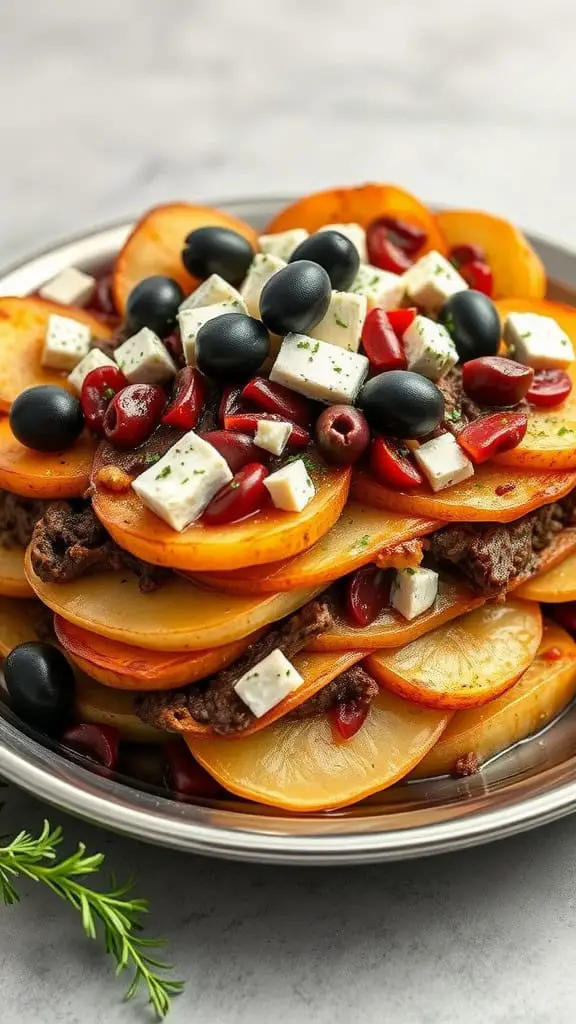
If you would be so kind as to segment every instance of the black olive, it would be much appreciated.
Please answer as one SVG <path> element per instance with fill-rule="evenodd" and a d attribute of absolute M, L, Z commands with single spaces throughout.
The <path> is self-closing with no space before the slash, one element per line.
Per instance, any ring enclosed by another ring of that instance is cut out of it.
<path fill-rule="evenodd" d="M 75 682 L 71 666 L 59 649 L 46 643 L 34 642 L 24 642 L 13 648 L 6 658 L 4 665 L 4 674 L 12 708 L 25 722 L 47 733 L 56 733 L 64 729 L 71 719 L 74 706 Z"/>
<path fill-rule="evenodd" d="M 501 326 L 498 311 L 490 298 L 481 292 L 471 289 L 457 292 L 448 299 L 441 308 L 438 318 L 450 334 L 455 344 L 461 363 L 480 357 L 497 355 L 501 337 Z"/>
<path fill-rule="evenodd" d="M 19 395 L 12 404 L 9 416 L 10 425 L 15 438 L 27 447 L 41 452 L 53 452 L 65 450 L 74 443 L 84 428 L 84 417 L 79 399 L 63 388 L 55 385 L 40 385 L 26 390 Z"/>
<path fill-rule="evenodd" d="M 195 345 L 195 356 L 198 369 L 207 376 L 220 380 L 227 380 L 251 376 L 258 371 L 269 354 L 270 342 L 268 331 L 261 321 L 241 313 L 229 313 L 213 318 L 202 326 L 198 332 Z"/>
<path fill-rule="evenodd" d="M 146 326 L 162 338 L 168 336 L 174 329 L 179 306 L 184 301 L 184 293 L 177 281 L 170 277 L 162 275 L 153 275 L 141 281 L 133 288 L 128 297 L 126 309 L 126 329 L 131 336 Z"/>
<path fill-rule="evenodd" d="M 232 285 L 237 286 L 243 281 L 255 254 L 251 244 L 239 233 L 226 228 L 214 226 L 196 229 L 187 236 L 182 254 L 182 260 L 186 269 L 192 276 L 205 279 L 212 274 L 218 274 Z"/>
<path fill-rule="evenodd" d="M 273 275 L 264 286 L 260 298 L 260 314 L 263 321 L 271 332 L 283 336 L 289 333 L 305 333 L 319 322 L 326 314 L 330 301 L 332 288 L 329 275 L 324 268 L 313 262 L 306 260 L 301 260 L 290 264 Z"/>
<path fill-rule="evenodd" d="M 392 370 L 375 376 L 365 384 L 356 403 L 363 411 L 371 427 L 379 433 L 393 437 L 410 439 L 423 437 L 435 429 L 444 417 L 444 400 L 440 391 L 432 381 L 415 372 L 399 370 Z"/>
<path fill-rule="evenodd" d="M 352 283 L 358 272 L 360 264 L 360 259 L 358 251 L 352 241 L 340 232 L 332 230 L 325 230 L 312 235 L 297 246 L 290 259 L 290 263 L 301 260 L 310 260 L 322 266 L 329 275 L 331 283 L 333 289 L 346 291 Z"/>

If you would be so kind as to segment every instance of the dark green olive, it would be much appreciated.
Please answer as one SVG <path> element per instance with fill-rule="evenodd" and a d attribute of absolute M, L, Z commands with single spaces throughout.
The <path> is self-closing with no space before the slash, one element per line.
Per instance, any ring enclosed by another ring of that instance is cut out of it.
<path fill-rule="evenodd" d="M 217 274 L 234 286 L 239 285 L 243 280 L 255 255 L 254 251 L 247 239 L 237 232 L 223 227 L 207 226 L 195 230 L 187 236 L 182 254 L 182 260 L 186 269 L 192 276 L 205 279 L 212 274 Z"/>
<path fill-rule="evenodd" d="M 74 706 L 75 688 L 74 674 L 70 665 L 59 649 L 46 643 L 26 642 L 18 645 L 7 656 L 4 665 L 4 673 L 11 706 L 23 721 L 49 734 L 56 734 L 66 727 L 71 719 Z"/>
<path fill-rule="evenodd" d="M 84 418 L 80 401 L 64 388 L 54 385 L 40 385 L 26 390 L 17 397 L 11 407 L 9 417 L 10 426 L 14 435 L 20 443 L 33 450 L 44 452 L 54 452 L 66 450 L 74 444 L 84 427 Z"/>
<path fill-rule="evenodd" d="M 272 333 L 282 336 L 291 333 L 305 333 L 321 321 L 327 311 L 330 302 L 332 290 L 330 278 L 326 270 L 317 263 L 305 259 L 289 264 L 274 274 L 265 284 L 260 297 L 260 314 L 263 322 Z"/>
<path fill-rule="evenodd" d="M 397 438 L 414 439 L 426 436 L 440 424 L 444 415 L 444 400 L 440 391 L 434 383 L 420 374 L 411 371 L 393 370 L 376 375 L 364 385 L 358 399 L 357 404 L 363 411 L 370 426 L 380 434 Z"/>
<path fill-rule="evenodd" d="M 461 363 L 480 357 L 496 355 L 500 346 L 501 328 L 499 314 L 493 301 L 485 294 L 475 290 L 469 289 L 455 293 L 442 306 L 438 318 L 453 338 Z"/>

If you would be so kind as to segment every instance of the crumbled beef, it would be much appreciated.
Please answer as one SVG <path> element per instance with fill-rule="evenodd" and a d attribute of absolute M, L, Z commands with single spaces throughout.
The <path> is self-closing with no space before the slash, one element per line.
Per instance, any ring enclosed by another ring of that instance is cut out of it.
<path fill-rule="evenodd" d="M 443 396 L 445 404 L 444 427 L 456 435 L 470 423 L 481 417 L 502 410 L 489 406 L 481 405 L 473 401 L 464 390 L 462 382 L 462 370 L 460 366 L 456 366 L 436 383 Z M 528 411 L 528 405 L 524 400 L 515 405 L 506 408 L 513 408 L 517 411 Z"/>
<path fill-rule="evenodd" d="M 46 505 L 44 501 L 25 498 L 0 489 L 0 546 L 5 548 L 26 547 L 31 538 L 35 523 L 43 515 Z"/>
<path fill-rule="evenodd" d="M 166 574 L 165 570 L 143 562 L 121 549 L 112 539 L 96 517 L 91 505 L 81 502 L 56 501 L 48 505 L 43 516 L 35 525 L 31 543 L 31 558 L 34 571 L 44 582 L 62 583 L 77 579 L 90 572 L 97 570 L 116 570 L 125 569 L 138 575 L 140 589 L 144 592 L 154 591 Z"/>
<path fill-rule="evenodd" d="M 454 764 L 452 771 L 452 775 L 457 778 L 468 777 L 479 773 L 481 764 L 479 757 L 475 752 L 469 752 L 459 757 Z"/>
<path fill-rule="evenodd" d="M 293 711 L 288 717 L 292 719 L 301 719 L 323 714 L 340 704 L 344 704 L 353 701 L 357 701 L 369 705 L 379 692 L 378 684 L 359 664 L 349 669 L 333 680 L 317 693 Z"/>
<path fill-rule="evenodd" d="M 265 636 L 258 640 L 232 665 L 200 684 L 194 683 L 180 690 L 152 693 L 135 698 L 135 712 L 145 721 L 167 731 L 186 732 L 196 723 L 208 724 L 220 736 L 243 731 L 256 720 L 252 712 L 234 691 L 234 685 L 248 671 L 278 647 L 289 659 L 305 647 L 309 641 L 329 628 L 333 620 L 325 601 L 313 601 L 281 623 L 273 627 Z"/>
<path fill-rule="evenodd" d="M 500 597 L 511 584 L 520 577 L 538 571 L 538 554 L 551 544 L 556 535 L 568 526 L 576 524 L 576 493 L 572 492 L 560 501 L 544 506 L 514 522 L 507 524 L 456 524 L 446 527 L 430 536 L 425 542 L 432 559 L 442 564 L 448 563 L 458 568 L 478 592 L 487 597 Z"/>

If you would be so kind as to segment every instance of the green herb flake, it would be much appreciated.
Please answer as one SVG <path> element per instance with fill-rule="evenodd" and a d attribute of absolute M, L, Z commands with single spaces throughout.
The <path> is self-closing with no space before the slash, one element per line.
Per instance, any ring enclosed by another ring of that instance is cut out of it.
<path fill-rule="evenodd" d="M 412 568 L 413 567 L 409 567 L 404 571 L 410 576 L 414 576 L 416 573 L 416 569 Z"/>
<path fill-rule="evenodd" d="M 299 349 L 310 349 L 310 343 L 307 341 L 301 341 L 299 342 L 298 342 L 296 347 Z"/>
<path fill-rule="evenodd" d="M 194 475 L 201 475 L 205 474 L 206 471 L 203 469 L 194 469 L 193 472 Z"/>
<path fill-rule="evenodd" d="M 143 462 L 149 466 L 153 465 L 159 461 L 161 457 L 158 453 L 147 453 L 144 457 Z"/>
<path fill-rule="evenodd" d="M 156 480 L 167 478 L 171 474 L 172 470 L 170 466 L 165 466 L 155 477 Z"/>
<path fill-rule="evenodd" d="M 349 325 L 348 323 L 339 318 L 340 317 L 336 314 L 335 314 L 334 318 L 337 325 L 342 328 L 344 329 L 348 329 Z"/>

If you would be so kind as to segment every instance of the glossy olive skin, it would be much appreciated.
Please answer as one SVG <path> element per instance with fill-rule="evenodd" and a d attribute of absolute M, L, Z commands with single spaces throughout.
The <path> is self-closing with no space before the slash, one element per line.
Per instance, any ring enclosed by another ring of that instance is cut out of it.
<path fill-rule="evenodd" d="M 356 408 L 343 405 L 337 405 L 325 409 L 318 418 L 316 425 L 316 440 L 320 453 L 327 462 L 339 465 L 351 465 L 359 459 L 370 443 L 370 431 L 365 416 Z"/>
<path fill-rule="evenodd" d="M 302 260 L 307 260 L 315 262 L 324 268 L 328 274 L 333 289 L 345 291 L 349 288 L 357 274 L 360 264 L 360 257 L 355 245 L 345 236 L 338 231 L 326 230 L 312 235 L 297 246 L 290 258 L 290 263 Z"/>
<path fill-rule="evenodd" d="M 70 723 L 74 706 L 75 682 L 71 666 L 58 648 L 49 644 L 37 642 L 28 642 L 17 645 L 8 655 L 4 664 L 5 680 L 12 708 L 26 723 L 47 733 L 54 734 L 59 732 Z"/>
<path fill-rule="evenodd" d="M 357 404 L 363 411 L 370 426 L 379 433 L 386 436 L 408 439 L 416 439 L 426 436 L 440 424 L 444 415 L 444 400 L 442 394 L 433 382 L 421 375 L 410 371 L 392 370 L 375 376 L 364 385 L 358 399 Z"/>
<path fill-rule="evenodd" d="M 126 326 L 129 337 L 146 326 L 162 338 L 168 336 L 174 329 L 179 306 L 184 299 L 184 293 L 180 285 L 173 278 L 163 275 L 153 275 L 141 281 L 133 288 L 128 297 L 126 311 Z"/>
<path fill-rule="evenodd" d="M 199 330 L 196 340 L 195 352 L 198 369 L 207 376 L 223 382 L 246 378 L 256 373 L 268 356 L 270 348 L 269 334 L 262 322 L 252 317 L 239 313 L 228 313 L 210 320 Z"/>
<path fill-rule="evenodd" d="M 330 278 L 326 270 L 317 263 L 307 260 L 301 260 L 289 264 L 271 277 L 264 287 L 260 299 L 260 314 L 263 322 L 272 333 L 283 336 L 289 333 L 305 333 L 316 325 L 326 314 L 330 301 L 332 289 Z"/>
<path fill-rule="evenodd" d="M 181 256 L 185 268 L 192 276 L 204 279 L 215 273 L 219 275 L 234 286 L 240 285 L 246 275 L 255 254 L 251 245 L 242 235 L 230 229 L 214 226 L 196 229 L 187 236 Z"/>
<path fill-rule="evenodd" d="M 24 390 L 12 404 L 9 416 L 10 425 L 14 435 L 21 444 L 36 451 L 47 452 L 63 451 L 72 446 L 84 428 L 84 418 L 80 400 L 62 387 L 54 385 L 42 385 Z"/>
<path fill-rule="evenodd" d="M 448 331 L 454 342 L 461 362 L 484 356 L 492 356 L 497 354 L 501 337 L 501 326 L 498 312 L 492 300 L 481 292 L 470 289 L 453 294 L 441 308 L 438 319 Z"/>

